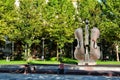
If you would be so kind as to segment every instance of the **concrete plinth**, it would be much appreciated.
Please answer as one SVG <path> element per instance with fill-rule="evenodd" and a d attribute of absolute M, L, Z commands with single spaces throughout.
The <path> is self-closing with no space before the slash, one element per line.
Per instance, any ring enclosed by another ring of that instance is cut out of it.
<path fill-rule="evenodd" d="M 94 61 L 80 61 L 79 60 L 78 65 L 96 65 L 96 62 Z"/>

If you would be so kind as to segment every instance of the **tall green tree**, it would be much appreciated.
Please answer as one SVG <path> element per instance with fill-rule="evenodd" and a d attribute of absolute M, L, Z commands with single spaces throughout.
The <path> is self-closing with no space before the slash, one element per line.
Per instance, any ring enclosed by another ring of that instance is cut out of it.
<path fill-rule="evenodd" d="M 15 15 L 16 16 L 14 8 L 14 1 L 13 0 L 9 1 L 11 0 L 1 0 L 0 3 L 0 25 L 1 23 L 0 27 L 1 31 L 0 29 L 0 34 L 1 40 L 4 40 L 4 36 L 6 35 L 10 37 L 10 39 L 14 39 L 14 35 L 18 33 L 14 32 L 14 31 L 18 29 L 15 28 L 15 22 L 16 24 L 15 20 L 16 21 Z"/>
<path fill-rule="evenodd" d="M 19 21 L 17 25 L 18 30 L 22 31 L 21 32 L 21 35 L 19 37 L 23 43 L 27 46 L 28 50 L 25 51 L 29 54 L 31 52 L 30 49 L 30 48 L 33 43 L 38 44 L 41 42 L 41 38 L 43 33 L 44 33 L 44 25 L 43 21 L 44 21 L 42 17 L 43 16 L 42 13 L 42 8 L 45 4 L 45 1 L 43 0 L 37 1 L 39 0 L 21 0 L 20 3 L 20 7 L 18 11 L 17 12 L 19 16 L 19 20 L 17 21 Z"/>
<path fill-rule="evenodd" d="M 51 39 L 54 40 L 57 45 L 57 46 L 61 51 L 63 48 L 65 43 L 69 43 L 73 42 L 74 37 L 73 36 L 74 30 L 77 26 L 75 24 L 75 10 L 73 6 L 71 1 L 67 0 L 66 1 L 64 0 L 49 0 L 49 1 L 45 7 L 43 11 L 43 14 L 45 14 L 44 17 L 46 29 L 45 29 Z"/>
<path fill-rule="evenodd" d="M 120 27 L 119 23 L 120 19 L 119 21 L 119 15 L 120 15 L 119 11 L 120 9 L 118 5 L 120 4 L 120 2 L 116 0 L 117 1 L 111 0 L 102 0 L 96 1 L 98 0 L 94 1 L 96 0 L 82 0 L 78 1 L 79 5 L 78 3 L 78 8 L 79 12 L 78 15 L 82 20 L 82 21 L 86 19 L 86 18 L 89 19 L 90 23 L 90 28 L 96 26 L 94 27 L 98 27 L 100 29 L 101 35 L 100 39 L 102 40 L 103 39 L 112 44 L 116 43 L 117 42 L 118 44 L 120 37 L 120 32 L 119 32 L 120 30 L 119 25 Z"/>

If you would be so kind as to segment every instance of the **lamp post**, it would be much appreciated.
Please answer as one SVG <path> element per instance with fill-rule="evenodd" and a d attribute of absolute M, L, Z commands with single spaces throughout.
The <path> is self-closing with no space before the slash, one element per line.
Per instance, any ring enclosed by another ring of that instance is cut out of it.
<path fill-rule="evenodd" d="M 10 46 L 11 42 L 10 40 L 9 42 L 8 36 L 4 36 L 5 40 L 5 47 L 4 51 L 6 56 L 6 60 L 7 62 L 10 61 L 11 48 L 11 44 Z"/>
<path fill-rule="evenodd" d="M 42 38 L 42 60 L 44 60 L 44 42 L 45 38 Z"/>
<path fill-rule="evenodd" d="M 73 43 L 72 41 L 71 48 L 71 56 L 73 60 Z"/>

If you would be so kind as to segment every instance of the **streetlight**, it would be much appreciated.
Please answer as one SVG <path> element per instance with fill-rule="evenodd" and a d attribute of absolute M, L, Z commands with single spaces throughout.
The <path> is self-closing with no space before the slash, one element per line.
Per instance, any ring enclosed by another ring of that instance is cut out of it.
<path fill-rule="evenodd" d="M 71 56 L 73 60 L 73 41 L 71 44 Z"/>
<path fill-rule="evenodd" d="M 42 60 L 44 60 L 44 42 L 45 38 L 42 38 Z"/>
<path fill-rule="evenodd" d="M 8 36 L 4 36 L 5 40 L 5 47 L 4 51 L 6 56 L 6 61 L 10 61 L 10 54 L 12 53 L 11 50 L 12 50 L 11 45 L 11 41 L 9 41 Z"/>

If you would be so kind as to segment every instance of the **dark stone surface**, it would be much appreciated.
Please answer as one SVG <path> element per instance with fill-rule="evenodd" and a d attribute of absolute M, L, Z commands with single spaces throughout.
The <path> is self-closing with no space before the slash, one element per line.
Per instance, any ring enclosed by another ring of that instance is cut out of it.
<path fill-rule="evenodd" d="M 86 75 L 101 76 L 112 76 L 110 75 L 115 76 L 120 76 L 120 71 L 103 71 L 101 70 L 102 71 L 97 71 L 91 70 L 93 71 L 82 70 L 70 69 L 71 66 L 74 67 L 79 66 L 77 65 L 70 65 L 66 64 L 67 65 L 64 65 L 68 67 L 64 69 L 64 75 L 70 74 L 75 75 Z M 30 65 L 29 63 L 29 67 L 31 68 L 35 66 L 35 72 L 29 71 L 28 73 L 43 74 L 58 74 L 58 66 L 60 65 Z M 24 69 L 25 71 L 24 67 L 20 67 L 24 65 L 0 65 L 0 73 L 24 73 Z M 108 65 L 97 65 L 96 67 L 102 66 L 113 67 L 113 70 L 114 70 L 114 66 L 115 67 L 113 64 L 112 66 Z M 116 66 L 118 67 L 120 66 L 118 65 Z M 83 65 L 82 67 L 84 67 Z"/>

